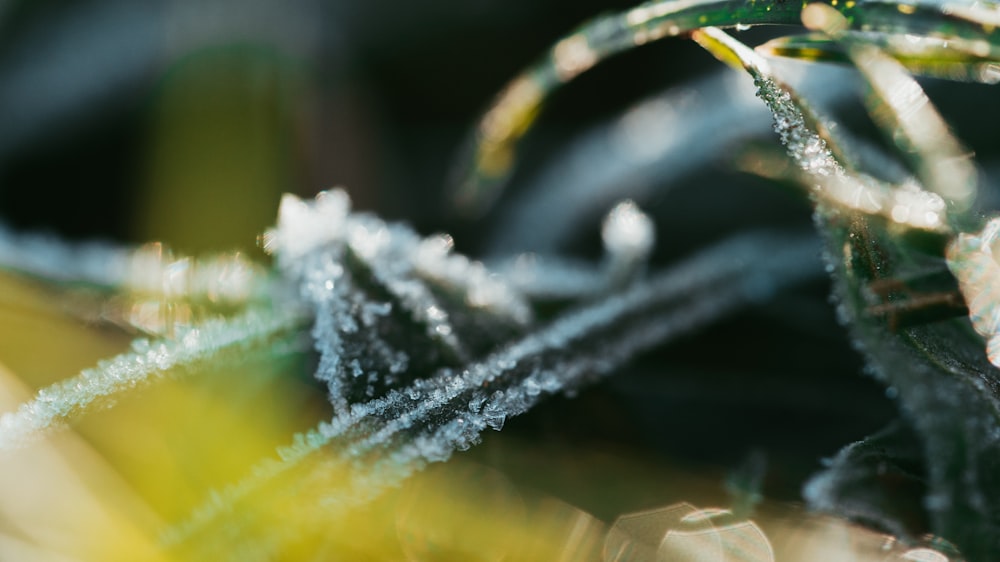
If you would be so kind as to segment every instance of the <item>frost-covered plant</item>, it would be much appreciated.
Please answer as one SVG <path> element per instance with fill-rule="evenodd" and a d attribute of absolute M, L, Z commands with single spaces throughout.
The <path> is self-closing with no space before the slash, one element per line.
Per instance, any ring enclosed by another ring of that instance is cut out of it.
<path fill-rule="evenodd" d="M 191 513 L 158 527 L 158 545 L 167 556 L 278 559 L 303 535 L 322 533 L 326 518 L 302 517 L 293 528 L 270 524 L 270 508 L 349 513 L 427 465 L 477 444 L 486 428 L 497 430 L 550 395 L 574 393 L 650 349 L 748 305 L 762 305 L 794 284 L 822 275 L 820 252 L 834 281 L 838 311 L 876 375 L 897 397 L 905 422 L 844 449 L 805 488 L 805 499 L 816 508 L 868 522 L 908 540 L 916 539 L 879 486 L 885 471 L 897 471 L 900 458 L 918 456 L 926 472 L 923 506 L 933 532 L 956 544 L 969 561 L 1000 556 L 1000 395 L 996 364 L 998 332 L 996 221 L 980 230 L 983 212 L 976 207 L 978 170 L 925 95 L 912 74 L 991 83 L 997 78 L 999 7 L 981 3 L 848 1 L 812 4 L 721 0 L 666 0 L 593 21 L 561 40 L 537 64 L 510 83 L 480 122 L 455 202 L 469 211 L 484 212 L 500 195 L 514 167 L 517 147 L 551 92 L 613 54 L 665 37 L 690 37 L 717 58 L 749 74 L 789 158 L 762 153 L 742 160 L 745 168 L 775 181 L 799 185 L 812 204 L 823 244 L 800 232 L 744 232 L 657 272 L 647 272 L 654 241 L 653 221 L 628 199 L 608 211 L 601 234 L 606 257 L 596 264 L 556 256 L 506 255 L 488 265 L 455 252 L 450 235 L 421 236 L 408 227 L 352 210 L 346 192 L 332 189 L 307 202 L 289 194 L 282 201 L 276 226 L 261 237 L 262 248 L 274 258 L 271 270 L 234 254 L 198 260 L 174 256 L 158 245 L 135 249 L 82 246 L 3 232 L 0 241 L 4 266 L 41 279 L 90 287 L 115 310 L 100 317 L 146 334 L 130 350 L 46 388 L 0 419 L 0 452 L 9 456 L 160 379 L 213 371 L 261 356 L 271 359 L 300 353 L 305 332 L 318 359 L 314 376 L 324 385 L 333 416 L 248 470 L 250 475 L 211 494 Z M 894 175 L 865 167 L 852 139 L 842 138 L 781 75 L 775 56 L 848 62 L 860 72 L 870 113 L 911 172 Z M 801 23 L 813 33 L 781 37 L 752 49 L 718 28 Z M 973 317 L 909 323 L 924 311 L 960 309 L 964 301 Z M 529 196 L 523 206 L 556 215 L 545 193 Z M 602 201 L 607 194 L 585 193 L 586 201 Z"/>

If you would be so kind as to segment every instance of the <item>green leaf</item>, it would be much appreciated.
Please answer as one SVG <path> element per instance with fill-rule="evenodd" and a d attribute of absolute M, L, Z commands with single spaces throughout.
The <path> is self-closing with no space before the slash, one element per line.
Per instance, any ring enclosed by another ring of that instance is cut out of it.
<path fill-rule="evenodd" d="M 846 218 L 823 214 L 818 224 L 826 236 L 840 311 L 876 377 L 896 394 L 900 409 L 923 443 L 928 488 L 923 504 L 934 532 L 957 544 L 969 560 L 992 560 L 1000 554 L 1000 372 L 986 359 L 983 342 L 964 318 L 891 331 L 883 321 L 871 314 L 871 283 L 887 279 L 902 279 L 943 265 L 939 258 L 922 255 L 864 217 Z"/>

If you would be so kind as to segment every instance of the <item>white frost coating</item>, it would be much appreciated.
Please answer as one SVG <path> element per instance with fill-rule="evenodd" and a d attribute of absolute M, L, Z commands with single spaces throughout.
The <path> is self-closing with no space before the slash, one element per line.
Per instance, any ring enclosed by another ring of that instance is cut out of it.
<path fill-rule="evenodd" d="M 468 304 L 508 316 L 522 322 L 530 321 L 530 309 L 524 298 L 481 264 L 451 252 L 453 243 L 447 235 L 437 235 L 422 239 L 405 226 L 387 224 L 371 214 L 350 214 L 350 200 L 344 191 L 336 189 L 320 193 L 313 202 L 304 201 L 291 194 L 284 195 L 280 206 L 278 226 L 264 234 L 263 244 L 266 251 L 276 255 L 282 268 L 294 270 L 300 275 L 310 267 L 299 260 L 308 253 L 332 244 L 346 244 L 379 275 L 384 274 L 388 280 L 398 281 L 414 271 L 426 278 L 442 282 L 452 289 L 461 289 L 466 293 Z"/>
<path fill-rule="evenodd" d="M 507 418 L 524 412 L 544 396 L 570 390 L 611 371 L 640 352 L 746 304 L 766 298 L 781 287 L 821 273 L 815 241 L 792 237 L 763 235 L 724 243 L 651 280 L 637 283 L 632 288 L 560 317 L 555 322 L 458 372 L 443 369 L 435 377 L 415 381 L 409 388 L 391 390 L 384 396 L 366 403 L 359 403 L 294 440 L 293 444 L 278 451 L 282 462 L 267 461 L 253 476 L 215 496 L 169 537 L 177 542 L 233 505 L 265 482 L 297 465 L 319 449 L 332 444 L 347 466 L 376 449 L 388 448 L 379 463 L 390 468 L 379 478 L 367 478 L 366 484 L 376 490 L 392 484 L 424 464 L 447 459 L 453 451 L 473 446 L 487 427 L 499 429 Z M 371 467 L 358 465 L 357 469 L 371 476 Z"/>
<path fill-rule="evenodd" d="M 197 259 L 175 255 L 159 243 L 148 244 L 135 249 L 97 242 L 69 244 L 52 237 L 35 234 L 17 234 L 0 225 L 0 267 L 54 281 L 87 284 L 136 293 L 143 297 L 161 298 L 169 300 L 198 299 L 214 302 L 243 303 L 264 293 L 263 280 L 266 276 L 261 268 L 238 253 L 219 255 Z"/>
<path fill-rule="evenodd" d="M 466 295 L 466 304 L 474 308 L 484 309 L 511 319 L 520 324 L 528 324 L 532 318 L 532 312 L 524 297 L 509 284 L 507 280 L 490 271 L 480 262 L 470 260 L 463 255 L 451 253 L 453 242 L 449 235 L 438 235 L 427 238 L 419 244 L 414 260 L 414 267 L 421 277 L 451 287 L 459 289 Z"/>
<path fill-rule="evenodd" d="M 429 280 L 463 296 L 467 305 L 525 324 L 531 321 L 531 310 L 523 296 L 480 264 L 451 253 L 451 240 L 442 235 L 423 239 L 406 226 L 387 223 L 368 213 L 350 213 L 350 200 L 342 190 L 320 193 L 312 203 L 290 195 L 283 196 L 277 227 L 264 234 L 263 244 L 266 251 L 275 254 L 280 269 L 299 289 L 301 297 L 315 309 L 316 322 L 312 333 L 321 358 L 316 377 L 328 384 L 331 399 L 337 408 L 347 408 L 349 394 L 360 390 L 370 397 L 375 396 L 378 382 L 390 382 L 406 370 L 411 358 L 385 341 L 376 328 L 380 318 L 389 314 L 394 303 L 422 327 L 430 339 L 441 344 L 454 357 L 465 361 L 467 353 L 447 311 L 424 280 Z M 343 365 L 343 356 L 360 353 L 375 356 L 388 372 L 366 372 L 359 364 Z M 393 302 L 377 302 L 359 285 L 372 281 L 391 295 Z M 346 266 L 350 260 L 359 260 L 366 272 L 361 274 Z"/>
<path fill-rule="evenodd" d="M 145 339 L 134 340 L 131 351 L 101 362 L 94 368 L 85 370 L 77 376 L 41 389 L 33 400 L 22 405 L 15 411 L 0 415 L 0 451 L 21 447 L 95 406 L 113 399 L 117 395 L 146 383 L 155 377 L 164 376 L 169 369 L 188 366 L 227 350 L 249 348 L 280 332 L 291 329 L 301 323 L 301 316 L 293 311 L 262 311 L 252 310 L 230 319 L 216 319 L 182 331 L 173 339 L 152 342 Z"/>
<path fill-rule="evenodd" d="M 987 354 L 991 362 L 1000 368 L 1000 265 L 997 260 L 998 241 L 1000 243 L 1000 218 L 994 218 L 988 222 L 981 232 L 975 234 L 961 233 L 951 242 L 946 250 L 946 259 L 948 267 L 959 282 L 959 287 L 969 309 L 969 316 L 975 330 L 987 340 Z"/>
<path fill-rule="evenodd" d="M 332 403 L 339 408 L 347 408 L 349 391 L 360 382 L 372 393 L 376 378 L 401 373 L 409 362 L 403 351 L 393 349 L 380 338 L 375 327 L 379 317 L 392 312 L 390 303 L 370 301 L 359 289 L 345 262 L 350 252 L 368 267 L 373 278 L 392 294 L 413 318 L 424 325 L 429 335 L 461 355 L 460 345 L 453 333 L 449 318 L 426 288 L 413 278 L 410 255 L 420 239 L 408 229 L 388 225 L 374 216 L 350 214 L 350 199 L 341 189 L 320 193 L 311 203 L 287 194 L 282 199 L 277 227 L 264 234 L 263 245 L 265 250 L 276 255 L 278 264 L 288 278 L 298 285 L 301 297 L 315 308 L 315 322 L 312 333 L 320 359 L 316 377 L 328 384 Z M 362 339 L 365 353 L 377 355 L 389 368 L 389 373 L 366 373 L 356 361 L 348 366 L 342 362 L 345 354 L 351 338 Z"/>
<path fill-rule="evenodd" d="M 868 214 L 878 214 L 896 223 L 922 229 L 939 231 L 948 230 L 944 218 L 946 204 L 939 195 L 924 190 L 913 181 L 895 188 L 863 174 L 849 174 L 836 159 L 824 140 L 805 117 L 798 103 L 786 89 L 770 78 L 753 71 L 759 95 L 773 113 L 775 129 L 796 165 L 813 180 L 813 191 L 819 199 Z"/>

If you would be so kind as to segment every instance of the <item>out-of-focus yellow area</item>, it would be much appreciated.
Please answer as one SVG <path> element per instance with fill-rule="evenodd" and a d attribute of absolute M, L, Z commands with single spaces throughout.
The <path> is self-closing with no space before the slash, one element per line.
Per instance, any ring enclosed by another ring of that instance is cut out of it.
<path fill-rule="evenodd" d="M 4 491 L 0 493 L 0 509 L 4 515 L 0 531 L 16 544 L 32 545 L 41 553 L 61 554 L 85 560 L 136 560 L 158 551 L 157 539 L 167 523 L 182 519 L 214 489 L 241 478 L 257 459 L 270 455 L 295 432 L 306 429 L 329 414 L 323 394 L 302 378 L 284 376 L 291 365 L 250 359 L 227 369 L 214 369 L 152 384 L 150 388 L 133 392 L 115 406 L 83 417 L 72 429 L 57 432 L 50 439 L 13 452 L 0 453 Z M 6 295 L 0 310 L 0 412 L 11 411 L 31 397 L 36 390 L 122 351 L 129 338 L 115 328 L 88 326 L 63 313 L 62 300 L 19 279 L 5 276 L 0 277 L 0 294 Z M 0 559 L 9 559 L 4 550 L 0 546 Z"/>

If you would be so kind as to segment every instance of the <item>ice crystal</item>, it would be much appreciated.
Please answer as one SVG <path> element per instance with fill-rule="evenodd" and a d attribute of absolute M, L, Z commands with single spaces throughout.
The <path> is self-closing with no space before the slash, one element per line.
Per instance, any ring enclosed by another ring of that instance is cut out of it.
<path fill-rule="evenodd" d="M 874 215 L 882 215 L 897 223 L 928 230 L 947 230 L 944 217 L 945 202 L 939 195 L 924 190 L 912 182 L 894 188 L 866 174 L 848 172 L 829 147 L 827 140 L 820 132 L 820 120 L 808 114 L 802 102 L 792 95 L 789 88 L 760 72 L 755 78 L 759 96 L 773 113 L 774 127 L 791 158 L 813 183 L 813 190 L 817 197 L 834 205 Z"/>
<path fill-rule="evenodd" d="M 4 268 L 46 280 L 74 286 L 94 287 L 108 292 L 117 291 L 128 296 L 114 317 L 103 313 L 97 320 L 118 322 L 152 336 L 133 340 L 130 351 L 103 361 L 77 375 L 39 390 L 35 399 L 0 417 L 0 449 L 11 449 L 25 445 L 83 413 L 112 403 L 123 393 L 163 377 L 227 358 L 238 352 L 273 343 L 276 336 L 295 330 L 306 316 L 303 310 L 271 287 L 264 269 L 236 253 L 197 259 L 175 255 L 158 242 L 135 249 L 94 242 L 70 245 L 46 236 L 17 233 L 0 227 L 0 254 Z"/>

